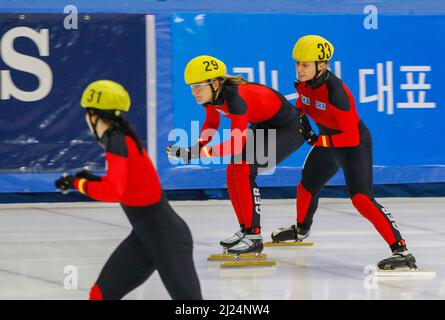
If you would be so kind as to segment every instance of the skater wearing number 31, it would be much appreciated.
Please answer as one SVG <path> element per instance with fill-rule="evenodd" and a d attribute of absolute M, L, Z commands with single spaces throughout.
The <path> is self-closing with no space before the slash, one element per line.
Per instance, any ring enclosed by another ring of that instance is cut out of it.
<path fill-rule="evenodd" d="M 192 253 L 193 247 L 192 238 L 189 228 L 171 207 L 161 187 L 157 173 L 141 142 L 132 127 L 122 116 L 122 112 L 127 112 L 130 107 L 130 98 L 128 92 L 118 83 L 108 80 L 100 80 L 92 83 L 86 88 L 82 96 L 81 104 L 85 109 L 85 116 L 88 126 L 98 142 L 104 147 L 107 170 L 105 177 L 95 176 L 84 170 L 75 175 L 64 176 L 56 181 L 56 187 L 61 190 L 75 189 L 96 200 L 108 202 L 119 202 L 131 224 L 132 230 L 126 239 L 120 244 L 107 261 L 90 293 L 90 300 L 108 300 L 121 299 L 128 293 L 143 283 L 157 270 L 168 292 L 173 299 L 202 299 L 199 281 L 195 270 Z"/>

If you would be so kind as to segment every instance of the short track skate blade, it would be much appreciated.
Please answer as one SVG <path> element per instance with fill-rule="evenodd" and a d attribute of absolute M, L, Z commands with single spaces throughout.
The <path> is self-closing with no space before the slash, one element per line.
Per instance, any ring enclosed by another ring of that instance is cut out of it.
<path fill-rule="evenodd" d="M 375 274 L 378 278 L 383 279 L 390 279 L 410 277 L 417 278 L 432 279 L 436 277 L 436 272 L 432 270 L 420 269 L 407 269 L 385 270 L 380 270 L 378 268 Z"/>
<path fill-rule="evenodd" d="M 259 260 L 255 261 L 240 261 L 222 262 L 220 265 L 221 268 L 226 268 L 247 267 L 271 267 L 276 265 L 276 260 Z"/>
<path fill-rule="evenodd" d="M 208 256 L 207 261 L 219 261 L 224 260 L 222 261 L 229 260 L 234 260 L 235 255 L 233 254 L 212 254 Z M 246 259 L 257 259 L 257 256 L 253 253 L 248 253 L 244 254 L 241 254 L 240 257 L 241 260 Z M 262 253 L 259 258 L 263 260 L 267 259 L 267 254 Z"/>
<path fill-rule="evenodd" d="M 314 242 L 301 242 L 293 241 L 291 242 L 264 242 L 263 245 L 273 247 L 271 246 L 280 247 L 285 247 L 289 246 L 296 247 L 313 246 L 314 244 Z"/>

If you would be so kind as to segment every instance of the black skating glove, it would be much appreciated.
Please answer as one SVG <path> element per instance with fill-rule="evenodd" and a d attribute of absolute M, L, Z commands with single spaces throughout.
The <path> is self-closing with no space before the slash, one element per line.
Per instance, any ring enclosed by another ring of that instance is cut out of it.
<path fill-rule="evenodd" d="M 81 179 L 86 179 L 90 181 L 101 181 L 101 177 L 99 176 L 93 175 L 89 170 L 85 169 L 75 174 L 75 177 Z"/>
<path fill-rule="evenodd" d="M 197 146 L 189 147 L 168 146 L 166 151 L 169 157 L 172 158 L 178 159 L 182 159 L 183 163 L 185 164 L 189 164 L 191 160 L 192 159 L 199 158 L 200 154 L 200 149 L 198 145 L 195 145 Z"/>
<path fill-rule="evenodd" d="M 56 189 L 61 191 L 62 193 L 67 194 L 70 188 L 71 189 L 75 189 L 74 187 L 74 183 L 76 179 L 76 177 L 72 175 L 70 175 L 64 174 L 62 177 L 55 181 L 55 185 Z"/>
<path fill-rule="evenodd" d="M 310 145 L 314 145 L 318 139 L 318 135 L 313 131 L 310 123 L 309 120 L 305 114 L 301 113 L 300 116 L 300 122 L 301 126 L 299 130 L 302 135 L 303 135 L 305 139 Z"/>

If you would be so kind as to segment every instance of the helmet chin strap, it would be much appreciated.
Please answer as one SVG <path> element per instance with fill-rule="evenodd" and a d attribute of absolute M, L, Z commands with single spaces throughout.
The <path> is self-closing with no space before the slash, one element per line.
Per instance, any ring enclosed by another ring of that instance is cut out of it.
<path fill-rule="evenodd" d="M 94 135 L 97 141 L 100 141 L 100 138 L 97 132 L 97 127 L 99 120 L 99 118 L 96 114 L 96 121 L 94 122 L 92 117 L 92 113 L 90 112 L 88 112 L 89 119 L 91 126 L 92 126 Z"/>
<path fill-rule="evenodd" d="M 324 70 L 323 69 L 319 71 L 318 69 L 319 63 L 319 61 L 315 61 L 315 65 L 316 71 L 314 78 L 310 79 L 313 80 L 315 80 L 320 77 Z"/>
<path fill-rule="evenodd" d="M 312 79 L 307 81 L 307 83 L 311 86 L 316 85 L 317 81 L 323 74 L 325 70 L 323 69 L 318 71 L 319 61 L 315 61 L 316 72 L 313 78 Z"/>
<path fill-rule="evenodd" d="M 215 104 L 216 102 L 217 97 L 216 96 L 217 93 L 219 88 L 215 90 L 213 86 L 213 84 L 216 80 L 216 79 L 211 83 L 209 84 L 212 92 L 212 104 Z"/>

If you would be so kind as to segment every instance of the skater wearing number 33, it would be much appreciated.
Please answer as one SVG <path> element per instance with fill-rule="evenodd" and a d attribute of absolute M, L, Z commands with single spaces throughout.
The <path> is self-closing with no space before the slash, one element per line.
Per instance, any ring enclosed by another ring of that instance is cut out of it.
<path fill-rule="evenodd" d="M 406 269 L 417 270 L 415 257 L 407 250 L 405 241 L 402 237 L 390 212 L 379 204 L 374 198 L 373 192 L 372 169 L 372 141 L 370 132 L 358 115 L 352 94 L 343 82 L 326 68 L 334 53 L 334 47 L 328 40 L 316 35 L 307 35 L 297 41 L 293 49 L 292 56 L 296 63 L 297 80 L 295 82 L 295 87 L 299 96 L 296 103 L 297 109 L 301 111 L 300 118 L 302 126 L 301 131 L 309 144 L 313 146 L 303 166 L 302 177 L 297 189 L 297 222 L 289 228 L 280 228 L 272 233 L 272 239 L 276 242 L 291 240 L 300 240 L 308 238 L 318 204 L 320 190 L 337 172 L 341 168 L 343 170 L 349 195 L 356 210 L 373 224 L 376 229 L 388 244 L 392 252 L 392 256 L 379 262 L 378 267 L 383 270 Z M 319 131 L 318 135 L 312 130 L 308 117 L 316 123 Z"/>

